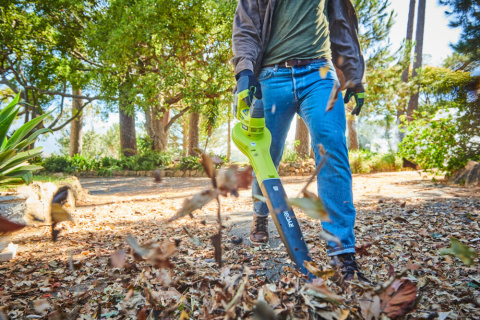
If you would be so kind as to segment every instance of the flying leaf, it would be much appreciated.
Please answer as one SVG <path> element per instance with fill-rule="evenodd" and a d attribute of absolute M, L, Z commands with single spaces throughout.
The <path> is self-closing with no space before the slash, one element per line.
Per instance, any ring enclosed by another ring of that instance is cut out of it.
<path fill-rule="evenodd" d="M 317 297 L 337 305 L 341 303 L 344 299 L 329 289 L 322 279 L 314 279 L 313 281 L 305 286 L 305 293 L 309 295 Z"/>
<path fill-rule="evenodd" d="M 48 310 L 50 307 L 50 305 L 47 300 L 41 299 L 34 301 L 34 308 L 36 312 L 41 313 L 44 311 Z"/>
<path fill-rule="evenodd" d="M 329 65 L 325 65 L 325 66 L 320 68 L 319 71 L 320 75 L 322 79 L 325 79 L 328 73 L 329 69 Z"/>
<path fill-rule="evenodd" d="M 321 201 L 317 196 L 316 198 L 310 197 L 305 197 L 301 198 L 296 198 L 288 199 L 287 202 L 290 205 L 296 206 L 302 210 L 305 214 L 314 219 L 318 219 L 322 221 L 330 221 L 328 214 L 325 209 Z"/>
<path fill-rule="evenodd" d="M 62 204 L 67 200 L 69 188 L 68 186 L 61 186 L 53 196 L 52 200 L 52 204 Z"/>
<path fill-rule="evenodd" d="M 198 209 L 200 209 L 205 205 L 214 199 L 220 194 L 218 190 L 207 189 L 195 195 L 191 198 L 185 200 L 181 209 L 180 208 L 173 217 L 168 220 L 169 223 L 176 220 L 189 214 Z"/>
<path fill-rule="evenodd" d="M 414 306 L 417 294 L 417 288 L 414 283 L 407 279 L 397 279 L 388 287 L 380 294 L 381 304 L 381 311 L 386 315 L 391 318 L 395 318 L 403 316 L 412 310 Z"/>
<path fill-rule="evenodd" d="M 201 154 L 202 158 L 202 165 L 203 167 L 205 172 L 209 178 L 213 178 L 215 173 L 215 170 L 214 163 L 211 158 L 211 157 L 207 155 L 204 153 Z"/>
<path fill-rule="evenodd" d="M 448 254 L 453 255 L 457 257 L 462 260 L 463 263 L 467 265 L 473 265 L 474 263 L 473 259 L 477 256 L 477 254 L 474 250 L 460 242 L 459 240 L 453 237 L 450 238 L 451 244 L 450 248 L 439 250 L 442 255 Z"/>
<path fill-rule="evenodd" d="M 64 221 L 72 221 L 73 223 L 73 219 L 71 215 L 64 209 L 60 203 L 52 203 L 51 208 L 51 218 L 53 223 L 56 223 Z"/>
<path fill-rule="evenodd" d="M 140 257 L 144 258 L 149 254 L 150 250 L 145 248 L 141 246 L 136 238 L 129 234 L 128 234 L 126 238 L 127 243 L 130 245 L 134 252 L 140 256 Z"/>
<path fill-rule="evenodd" d="M 222 266 L 222 257 L 221 238 L 221 234 L 219 233 L 210 237 L 210 239 L 214 248 L 215 259 L 220 269 Z"/>
<path fill-rule="evenodd" d="M 343 246 L 339 238 L 335 236 L 324 229 L 320 231 L 319 236 L 322 239 L 328 242 L 335 242 L 339 247 L 343 247 Z"/>
<path fill-rule="evenodd" d="M 126 260 L 126 254 L 124 250 L 116 250 L 111 256 L 109 265 L 115 268 L 120 268 L 120 269 L 124 267 Z"/>
<path fill-rule="evenodd" d="M 176 244 L 167 240 L 161 245 L 156 247 L 151 250 L 148 259 L 152 264 L 155 268 L 159 268 L 172 269 L 175 265 L 170 261 L 170 257 L 178 250 Z"/>
<path fill-rule="evenodd" d="M 280 305 L 281 303 L 281 301 L 279 297 L 273 292 L 267 287 L 269 286 L 265 286 L 263 287 L 264 291 L 264 297 L 267 302 L 274 308 Z"/>
<path fill-rule="evenodd" d="M 12 222 L 2 217 L 0 217 L 0 234 L 17 231 L 25 227 L 25 225 Z"/>

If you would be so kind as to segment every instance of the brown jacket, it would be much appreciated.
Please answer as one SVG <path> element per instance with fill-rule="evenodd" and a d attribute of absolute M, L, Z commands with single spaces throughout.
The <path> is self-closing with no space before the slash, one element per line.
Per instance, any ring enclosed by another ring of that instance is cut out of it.
<path fill-rule="evenodd" d="M 234 57 L 231 61 L 235 67 L 236 74 L 245 69 L 252 70 L 257 77 L 262 67 L 262 61 L 270 36 L 274 10 L 276 0 L 239 0 L 234 18 L 232 41 Z M 328 14 L 330 37 L 333 62 L 336 68 L 342 87 L 351 87 L 365 82 L 365 62 L 361 50 L 358 38 L 358 20 L 353 6 L 350 0 L 328 0 Z"/>

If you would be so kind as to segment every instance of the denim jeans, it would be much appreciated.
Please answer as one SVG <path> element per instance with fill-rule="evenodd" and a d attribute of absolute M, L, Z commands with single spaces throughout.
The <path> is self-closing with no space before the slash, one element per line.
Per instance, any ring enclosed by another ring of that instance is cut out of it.
<path fill-rule="evenodd" d="M 303 66 L 288 67 L 264 67 L 258 78 L 262 89 L 266 126 L 271 131 L 272 137 L 270 153 L 277 169 L 282 156 L 287 135 L 292 120 L 298 113 L 308 127 L 312 143 L 312 147 L 315 152 L 315 164 L 319 164 L 321 156 L 316 146 L 321 142 L 330 156 L 317 177 L 318 193 L 329 215 L 331 222 L 322 222 L 323 228 L 340 239 L 343 248 L 332 242 L 327 243 L 327 252 L 330 256 L 345 253 L 355 253 L 355 244 L 354 227 L 356 215 L 352 197 L 352 180 L 345 137 L 346 125 L 345 110 L 341 92 L 332 110 L 326 113 L 325 111 L 334 83 L 338 81 L 332 62 L 322 61 Z M 268 209 L 266 204 L 254 198 L 254 212 L 259 216 L 268 216 Z M 252 187 L 252 195 L 262 195 L 261 190 L 255 178 Z M 328 72 L 322 76 L 320 71 L 328 67 Z"/>

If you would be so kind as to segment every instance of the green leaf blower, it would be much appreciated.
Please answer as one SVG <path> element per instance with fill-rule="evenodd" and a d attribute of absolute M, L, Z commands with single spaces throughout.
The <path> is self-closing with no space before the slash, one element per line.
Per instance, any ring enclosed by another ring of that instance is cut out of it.
<path fill-rule="evenodd" d="M 262 101 L 253 98 L 253 93 L 254 87 L 238 92 L 235 96 L 233 110 L 235 116 L 240 122 L 235 125 L 232 132 L 232 138 L 234 143 L 243 154 L 247 156 L 253 168 L 260 187 L 264 196 L 267 200 L 267 206 L 290 258 L 301 272 L 312 278 L 314 277 L 305 267 L 304 263 L 312 260 L 298 222 L 292 209 L 287 203 L 287 196 L 273 162 L 270 154 L 271 134 L 265 125 L 264 110 Z M 241 83 L 245 78 L 240 78 L 237 84 L 238 88 L 248 88 L 248 83 Z"/>

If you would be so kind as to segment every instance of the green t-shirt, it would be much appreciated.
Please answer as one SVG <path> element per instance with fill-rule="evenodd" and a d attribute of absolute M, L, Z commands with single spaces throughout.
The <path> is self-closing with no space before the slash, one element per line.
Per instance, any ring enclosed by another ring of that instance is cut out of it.
<path fill-rule="evenodd" d="M 327 16 L 327 4 L 328 0 L 278 0 L 275 8 L 270 39 L 264 56 L 263 65 L 269 65 L 278 63 L 293 59 L 309 59 L 324 58 L 331 59 L 331 54 L 329 34 L 329 26 Z"/>

